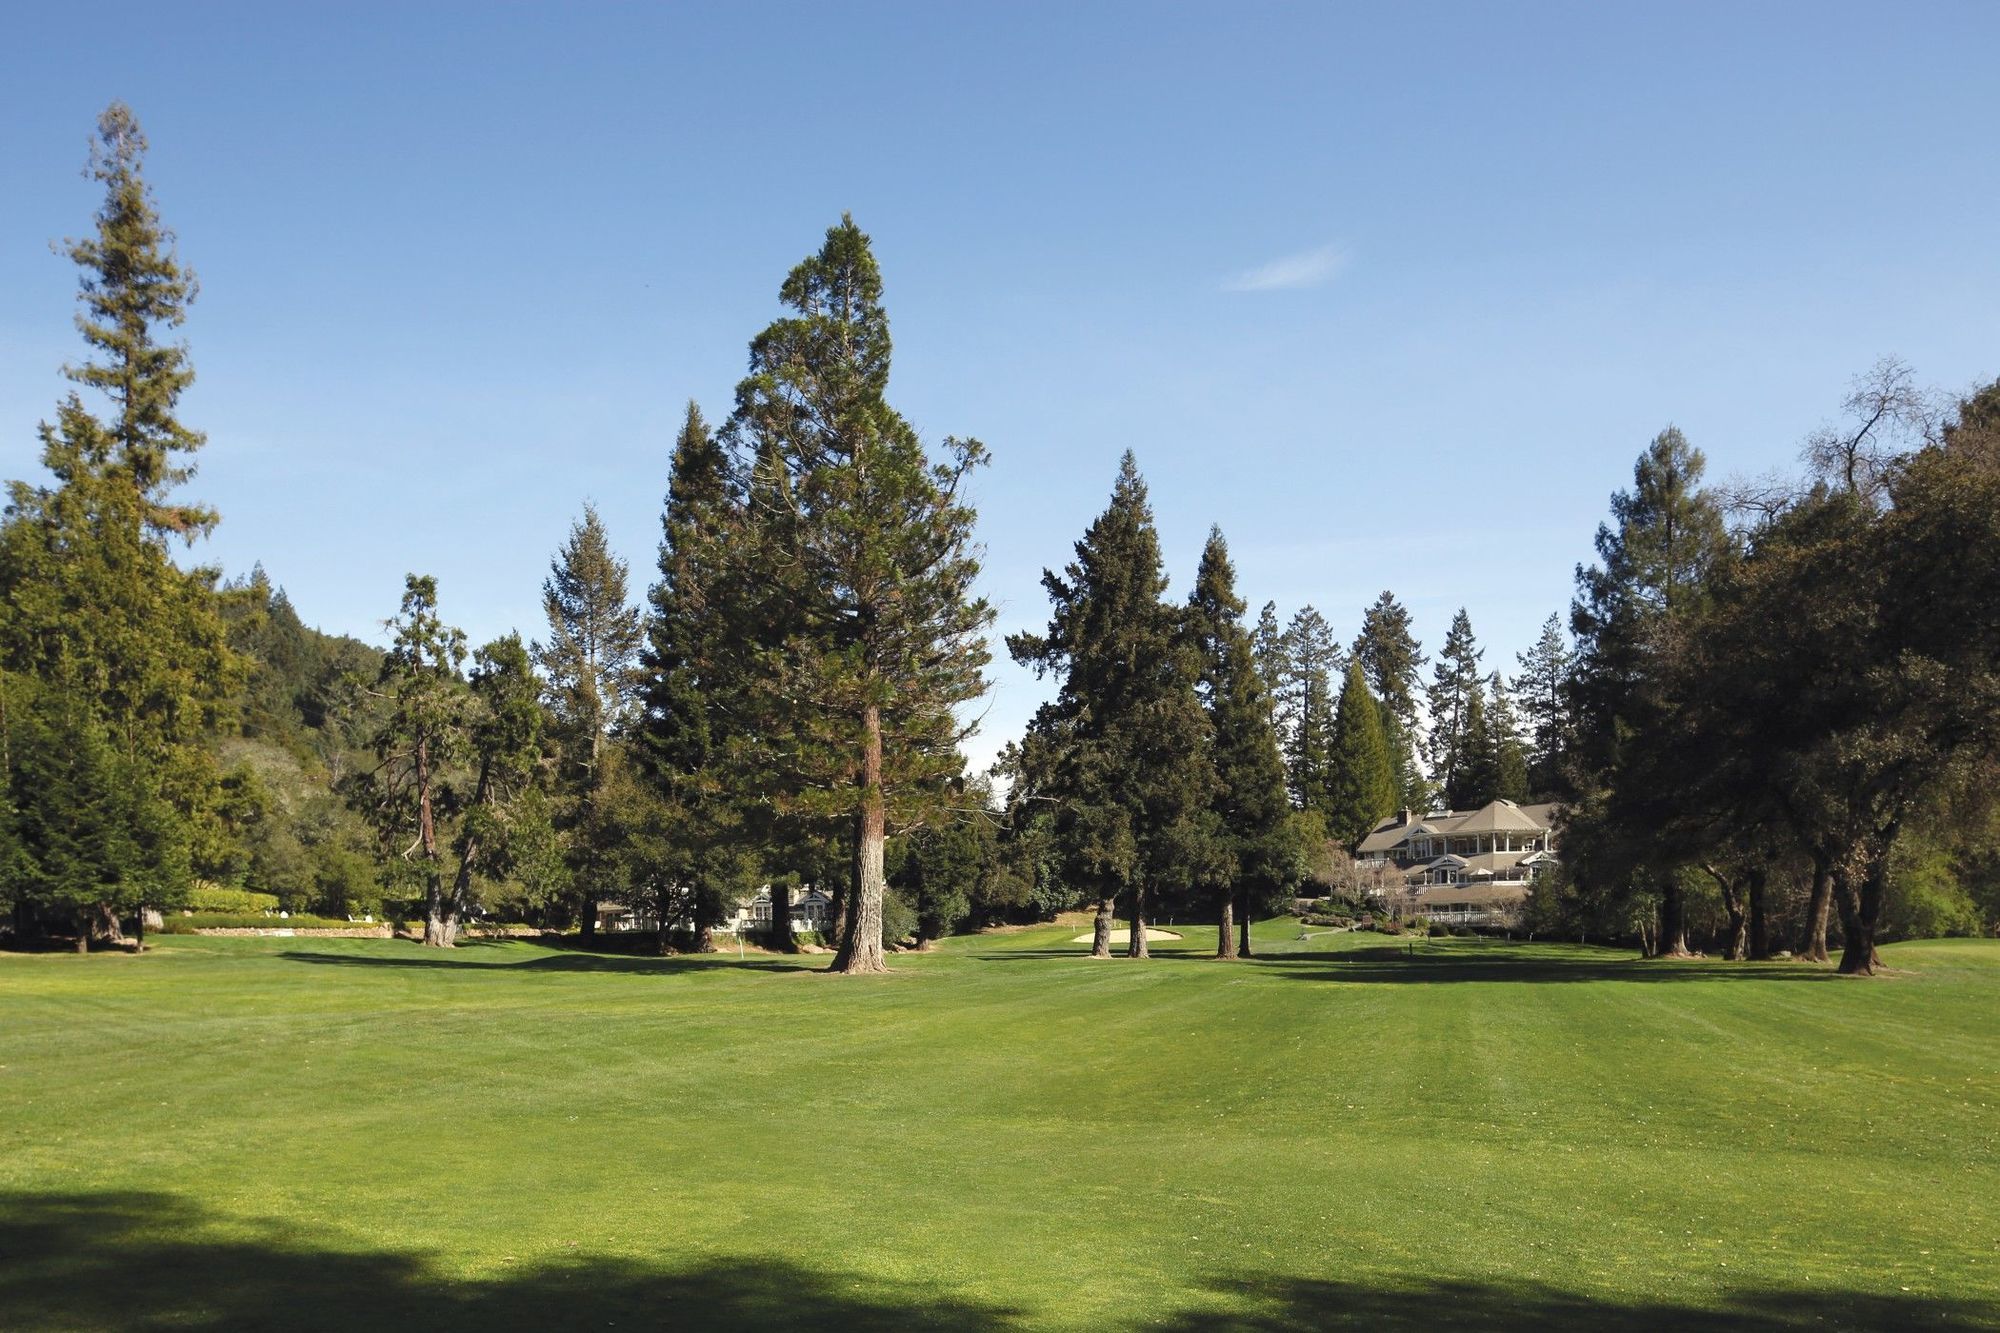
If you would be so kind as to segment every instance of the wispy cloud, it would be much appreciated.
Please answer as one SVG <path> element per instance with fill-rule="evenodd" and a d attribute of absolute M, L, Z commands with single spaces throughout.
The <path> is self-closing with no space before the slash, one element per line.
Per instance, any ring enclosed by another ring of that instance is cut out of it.
<path fill-rule="evenodd" d="M 1299 289 L 1323 284 L 1338 275 L 1346 265 L 1347 256 L 1339 246 L 1330 244 L 1318 248 L 1282 257 L 1234 275 L 1223 283 L 1223 290 L 1233 292 L 1254 292 Z"/>

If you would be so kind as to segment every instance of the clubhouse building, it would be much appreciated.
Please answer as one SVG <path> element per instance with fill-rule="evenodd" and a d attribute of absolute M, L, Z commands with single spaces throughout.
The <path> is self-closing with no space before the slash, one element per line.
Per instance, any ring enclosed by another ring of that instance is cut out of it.
<path fill-rule="evenodd" d="M 1526 901 L 1535 878 L 1555 866 L 1553 803 L 1526 805 L 1498 799 L 1474 811 L 1433 811 L 1419 817 L 1407 809 L 1377 825 L 1360 843 L 1355 856 L 1360 866 L 1392 871 L 1402 880 L 1403 900 L 1392 905 L 1401 912 L 1450 923 L 1495 925 L 1511 919 Z"/>

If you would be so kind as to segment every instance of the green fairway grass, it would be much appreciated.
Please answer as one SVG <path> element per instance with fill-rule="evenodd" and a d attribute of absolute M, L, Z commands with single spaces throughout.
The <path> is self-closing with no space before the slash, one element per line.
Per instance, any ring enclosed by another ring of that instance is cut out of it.
<path fill-rule="evenodd" d="M 959 938 L 876 979 L 819 976 L 820 958 L 648 959 L 495 940 L 444 953 L 393 940 L 173 938 L 138 956 L 0 955 L 0 1328 L 1215 1328 L 1766 1329 L 2000 1327 L 2000 941 L 1926 942 L 1884 949 L 1894 977 L 1851 981 L 1803 964 L 1650 963 L 1591 948 L 1345 935 L 1301 941 L 1290 921 L 1262 924 L 1257 960 L 1213 962 L 1213 929 L 1188 928 L 1147 962 L 1089 960 L 1068 926 Z"/>

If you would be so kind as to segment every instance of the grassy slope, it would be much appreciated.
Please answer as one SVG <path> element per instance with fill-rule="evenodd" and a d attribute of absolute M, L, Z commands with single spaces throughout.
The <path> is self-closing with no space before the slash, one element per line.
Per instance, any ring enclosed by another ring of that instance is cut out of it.
<path fill-rule="evenodd" d="M 1233 965 L 1200 960 L 1201 931 L 1147 965 L 1089 961 L 1058 927 L 954 942 L 880 980 L 827 979 L 785 959 L 650 960 L 562 952 L 523 942 L 477 943 L 442 956 L 399 941 L 171 938 L 143 958 L 0 957 L 0 1326 L 757 1326 L 798 1318 L 843 1327 L 1382 1326 L 1768 1328 L 2000 1323 L 2000 943 L 1921 943 L 1885 951 L 1906 976 L 1849 982 L 1808 967 L 1638 963 L 1602 950 L 1446 941 L 1407 955 L 1376 937 L 1332 937 L 1284 954 L 1293 926 L 1266 924 L 1267 957 Z"/>

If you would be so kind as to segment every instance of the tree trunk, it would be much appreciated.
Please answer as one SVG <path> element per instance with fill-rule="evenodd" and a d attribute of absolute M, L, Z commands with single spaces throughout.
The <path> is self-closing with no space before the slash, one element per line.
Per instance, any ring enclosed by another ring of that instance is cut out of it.
<path fill-rule="evenodd" d="M 1875 946 L 1882 905 L 1886 895 L 1891 850 L 1898 826 L 1893 821 L 1869 848 L 1858 893 L 1854 885 L 1851 871 L 1844 871 L 1837 878 L 1845 947 L 1837 970 L 1844 975 L 1873 975 L 1883 966 Z"/>
<path fill-rule="evenodd" d="M 882 909 L 885 890 L 884 857 L 886 837 L 886 814 L 882 781 L 882 733 L 879 707 L 870 703 L 862 712 L 863 744 L 855 855 L 853 924 L 830 970 L 849 975 L 885 972 Z"/>
<path fill-rule="evenodd" d="M 1237 944 L 1234 927 L 1233 906 L 1234 893 L 1226 888 L 1219 896 L 1218 943 L 1216 956 L 1220 959 L 1235 959 L 1237 955 Z"/>
<path fill-rule="evenodd" d="M 1749 915 L 1748 944 L 1748 957 L 1755 961 L 1767 960 L 1771 954 L 1767 916 L 1766 892 L 1768 871 L 1764 865 L 1755 865 L 1748 871 L 1747 888 Z"/>
<path fill-rule="evenodd" d="M 1129 958 L 1142 959 L 1150 957 L 1146 934 L 1146 892 L 1143 884 L 1134 884 L 1131 896 L 1130 928 L 1127 952 Z"/>
<path fill-rule="evenodd" d="M 706 920 L 696 922 L 693 928 L 693 951 L 698 954 L 717 953 L 714 925 Z"/>
<path fill-rule="evenodd" d="M 1099 899 L 1093 927 L 1093 942 L 1091 956 L 1095 958 L 1110 958 L 1110 939 L 1115 919 L 1115 898 L 1104 897 Z"/>
<path fill-rule="evenodd" d="M 771 885 L 769 890 L 772 907 L 772 923 L 768 946 L 775 951 L 785 953 L 796 953 L 798 947 L 793 933 L 791 921 L 791 886 L 780 878 Z"/>
<path fill-rule="evenodd" d="M 440 939 L 436 942 L 443 947 L 454 947 L 459 915 L 463 905 L 469 898 L 471 879 L 480 848 L 477 838 L 467 838 L 450 893 L 440 905 L 438 914 Z"/>
<path fill-rule="evenodd" d="M 1712 865 L 1704 864 L 1702 868 L 1717 883 L 1728 918 L 1728 933 L 1723 953 L 1725 959 L 1735 961 L 1743 959 L 1749 952 L 1748 918 L 1743 895 L 1743 883 L 1729 878 Z"/>
<path fill-rule="evenodd" d="M 1828 962 L 1827 933 L 1832 894 L 1832 869 L 1830 856 L 1824 851 L 1816 850 L 1812 853 L 1813 865 L 1813 881 L 1808 905 L 1804 938 L 1797 952 L 1798 958 L 1815 962 Z"/>
<path fill-rule="evenodd" d="M 416 749 L 416 764 L 420 853 L 425 863 L 426 900 L 423 944 L 428 947 L 452 947 L 445 929 L 443 880 L 440 867 L 432 800 L 430 760 L 427 740 L 419 740 Z"/>
<path fill-rule="evenodd" d="M 1837 971 L 1850 975 L 1869 975 L 1873 972 L 1874 954 L 1872 935 L 1863 929 L 1861 921 L 1860 897 L 1851 868 L 1844 866 L 1834 871 L 1834 900 L 1840 914 L 1844 947 Z"/>
<path fill-rule="evenodd" d="M 1239 933 L 1238 956 L 1242 958 L 1253 957 L 1251 935 L 1252 916 L 1250 891 L 1247 885 L 1243 891 L 1242 910 L 1239 921 Z"/>
<path fill-rule="evenodd" d="M 826 944 L 838 953 L 844 946 L 848 931 L 847 915 L 851 897 L 844 875 L 836 875 L 831 882 L 827 917 Z"/>
<path fill-rule="evenodd" d="M 109 903 L 99 902 L 93 907 L 94 919 L 88 932 L 95 937 L 115 945 L 125 944 L 125 938 L 117 912 Z"/>
<path fill-rule="evenodd" d="M 135 923 L 135 934 L 133 944 L 133 952 L 138 953 L 145 952 L 146 907 L 143 901 L 139 906 Z"/>
<path fill-rule="evenodd" d="M 469 901 L 473 874 L 482 851 L 481 842 L 475 833 L 462 829 L 460 860 L 449 897 L 443 905 L 441 928 L 442 947 L 454 947 L 460 915 Z M 490 756 L 482 758 L 473 801 L 474 807 L 484 806 L 491 801 L 491 761 Z"/>
<path fill-rule="evenodd" d="M 598 899 L 593 891 L 587 889 L 582 892 L 579 913 L 579 930 L 581 941 L 587 944 L 594 941 L 597 929 Z"/>
<path fill-rule="evenodd" d="M 1657 949 L 1656 956 L 1667 958 L 1685 958 L 1691 955 L 1687 940 L 1684 893 L 1676 878 L 1669 874 L 1662 886 L 1659 915 Z"/>

